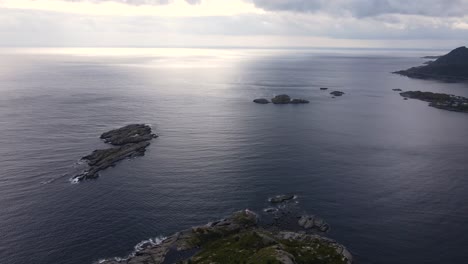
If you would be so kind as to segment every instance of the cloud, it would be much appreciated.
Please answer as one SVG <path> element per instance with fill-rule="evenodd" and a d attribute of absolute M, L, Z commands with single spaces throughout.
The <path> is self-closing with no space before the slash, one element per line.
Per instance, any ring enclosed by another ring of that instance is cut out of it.
<path fill-rule="evenodd" d="M 406 43 L 426 48 L 445 45 L 448 47 L 466 45 L 466 35 L 468 31 L 468 16 L 457 15 L 449 6 L 466 1 L 444 1 L 444 9 L 436 5 L 443 1 L 429 0 L 432 4 L 431 8 L 443 10 L 433 16 L 421 3 L 406 2 L 406 9 L 403 9 L 403 1 L 380 0 L 378 7 L 375 1 L 359 0 L 310 1 L 291 0 L 105 0 L 0 0 L 0 45 L 9 46 L 74 46 L 143 46 L 198 45 L 216 46 L 225 45 L 256 46 L 260 45 L 279 46 L 335 46 L 358 45 L 365 46 L 376 45 L 393 47 L 397 42 L 401 47 Z M 457 8 L 463 10 L 468 7 L 461 5 Z"/>
<path fill-rule="evenodd" d="M 85 15 L 131 16 L 173 17 L 181 17 L 218 16 L 231 16 L 248 13 L 265 13 L 262 9 L 256 8 L 252 2 L 247 2 L 243 0 L 0 0 L 0 8 L 7 9 L 36 10 Z"/>
<path fill-rule="evenodd" d="M 74 2 L 92 2 L 96 3 L 113 2 L 131 5 L 165 5 L 169 4 L 174 1 L 172 0 L 65 0 L 63 1 Z M 194 4 L 198 4 L 202 1 L 200 0 L 185 0 L 185 3 L 186 2 L 193 5 Z"/>
<path fill-rule="evenodd" d="M 356 17 L 369 17 L 389 14 L 416 15 L 438 17 L 461 17 L 468 14 L 468 0 L 428 0 L 420 1 L 398 0 L 306 0 L 250 0 L 258 7 L 266 10 L 275 11 L 288 11 L 308 13 L 322 12 L 337 15 L 347 14 Z"/>

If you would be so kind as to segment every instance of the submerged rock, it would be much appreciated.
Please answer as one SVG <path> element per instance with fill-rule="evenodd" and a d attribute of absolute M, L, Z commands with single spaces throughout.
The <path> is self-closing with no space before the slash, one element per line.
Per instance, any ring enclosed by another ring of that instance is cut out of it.
<path fill-rule="evenodd" d="M 146 148 L 150 145 L 149 141 L 157 136 L 152 133 L 151 127 L 143 124 L 133 124 L 101 134 L 101 138 L 106 142 L 116 146 L 106 149 L 99 149 L 86 156 L 82 157 L 82 160 L 86 161 L 89 167 L 81 173 L 72 177 L 72 182 L 77 182 L 89 179 L 95 179 L 99 177 L 99 172 L 115 165 L 120 161 L 127 158 L 131 158 L 144 155 Z"/>
<path fill-rule="evenodd" d="M 331 95 L 336 96 L 341 96 L 346 93 L 339 91 L 334 91 L 330 93 Z"/>
<path fill-rule="evenodd" d="M 268 104 L 271 102 L 266 99 L 262 98 L 259 99 L 254 99 L 253 101 L 254 103 L 263 104 Z"/>
<path fill-rule="evenodd" d="M 289 103 L 294 104 L 306 104 L 311 103 L 307 100 L 303 99 L 294 99 Z"/>
<path fill-rule="evenodd" d="M 270 208 L 265 208 L 263 211 L 266 213 L 274 213 L 278 211 L 278 209 L 276 208 L 268 207 Z"/>
<path fill-rule="evenodd" d="M 281 95 L 276 96 L 270 100 L 274 104 L 288 104 L 292 101 L 291 100 L 290 96 L 289 96 L 285 94 L 281 94 Z"/>
<path fill-rule="evenodd" d="M 271 198 L 269 200 L 270 203 L 281 203 L 286 201 L 291 200 L 295 198 L 295 195 L 290 194 L 288 195 L 278 195 Z"/>
<path fill-rule="evenodd" d="M 299 233 L 287 230 L 268 229 L 260 226 L 258 216 L 250 210 L 244 210 L 235 213 L 227 218 L 179 232 L 169 237 L 157 245 L 151 245 L 141 250 L 136 251 L 127 258 L 119 259 L 118 258 L 98 261 L 102 264 L 161 264 L 166 263 L 197 264 L 227 264 L 248 263 L 252 264 L 261 263 L 306 264 L 314 263 L 329 264 L 352 264 L 352 255 L 344 246 L 329 238 L 314 234 Z"/>

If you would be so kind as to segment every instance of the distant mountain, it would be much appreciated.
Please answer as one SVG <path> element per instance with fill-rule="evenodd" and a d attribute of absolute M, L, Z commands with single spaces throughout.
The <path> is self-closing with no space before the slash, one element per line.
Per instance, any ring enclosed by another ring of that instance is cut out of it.
<path fill-rule="evenodd" d="M 453 50 L 447 54 L 438 58 L 438 59 L 433 62 L 423 66 L 415 67 L 405 70 L 394 72 L 394 73 L 406 76 L 411 78 L 426 79 L 432 79 L 451 82 L 455 82 L 468 81 L 468 48 L 464 47 L 460 47 Z"/>

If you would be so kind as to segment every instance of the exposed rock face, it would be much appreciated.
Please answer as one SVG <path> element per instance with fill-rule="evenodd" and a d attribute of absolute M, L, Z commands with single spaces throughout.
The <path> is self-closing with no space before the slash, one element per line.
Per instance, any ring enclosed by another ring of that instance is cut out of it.
<path fill-rule="evenodd" d="M 334 91 L 330 93 L 331 95 L 336 96 L 341 96 L 345 94 L 344 92 L 338 91 Z"/>
<path fill-rule="evenodd" d="M 266 99 L 262 98 L 259 99 L 257 99 L 253 100 L 254 103 L 263 104 L 268 104 L 271 102 Z"/>
<path fill-rule="evenodd" d="M 311 103 L 307 100 L 303 99 L 294 99 L 289 103 L 294 104 L 306 104 Z"/>
<path fill-rule="evenodd" d="M 285 195 L 278 195 L 273 197 L 269 199 L 269 202 L 274 203 L 281 203 L 286 201 L 291 200 L 295 198 L 295 195 L 289 194 Z"/>
<path fill-rule="evenodd" d="M 306 216 L 301 216 L 301 217 L 298 221 L 299 226 L 303 227 L 305 229 L 310 229 L 315 228 L 323 232 L 327 232 L 330 228 L 330 226 L 322 219 L 316 216 L 312 215 L 304 215 Z"/>
<path fill-rule="evenodd" d="M 150 126 L 143 124 L 132 124 L 121 128 L 109 131 L 109 132 L 104 133 L 99 137 L 107 143 L 118 146 L 123 145 L 130 143 L 138 143 L 144 141 L 148 141 L 158 136 L 153 134 Z"/>
<path fill-rule="evenodd" d="M 152 245 L 135 253 L 124 259 L 112 259 L 100 261 L 101 264 L 161 264 L 166 263 L 197 264 L 231 264 L 244 263 L 255 264 L 262 263 L 307 264 L 311 263 L 334 264 L 352 264 L 352 256 L 344 246 L 331 239 L 314 234 L 299 233 L 285 230 L 273 230 L 262 228 L 259 224 L 259 219 L 256 214 L 248 210 L 244 210 L 236 213 L 225 219 L 179 232 L 167 238 L 160 245 Z"/>
<path fill-rule="evenodd" d="M 468 98 L 453 95 L 438 93 L 415 91 L 401 92 L 400 95 L 406 99 L 407 98 L 422 100 L 430 103 L 429 106 L 445 110 L 459 112 L 468 112 Z"/>
<path fill-rule="evenodd" d="M 286 95 L 287 94 L 284 94 L 276 96 L 270 100 L 273 102 L 271 103 L 276 104 L 288 104 L 292 101 L 291 100 L 290 96 Z"/>
<path fill-rule="evenodd" d="M 450 82 L 468 81 L 468 48 L 464 47 L 460 47 L 443 56 L 438 57 L 435 61 L 423 66 L 415 67 L 405 70 L 398 71 L 394 73 L 406 76 L 411 78 L 426 79 L 432 79 Z"/>
<path fill-rule="evenodd" d="M 95 179 L 99 177 L 99 172 L 115 165 L 120 161 L 127 158 L 131 158 L 144 155 L 146 148 L 150 145 L 149 141 L 157 136 L 152 133 L 150 126 L 142 124 L 133 124 L 101 134 L 101 138 L 107 143 L 117 146 L 112 148 L 95 150 L 89 155 L 82 157 L 82 160 L 85 160 L 89 166 L 89 168 L 72 178 L 73 182 L 77 182 L 88 179 Z"/>

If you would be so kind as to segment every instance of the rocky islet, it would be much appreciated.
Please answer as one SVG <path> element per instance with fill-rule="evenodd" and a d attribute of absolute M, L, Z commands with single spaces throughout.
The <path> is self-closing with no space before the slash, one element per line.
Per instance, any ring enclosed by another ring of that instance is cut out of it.
<path fill-rule="evenodd" d="M 153 134 L 150 126 L 145 124 L 133 124 L 101 134 L 100 138 L 105 142 L 114 146 L 106 149 L 97 149 L 90 154 L 82 157 L 82 160 L 86 162 L 89 167 L 77 175 L 72 177 L 72 182 L 78 182 L 90 179 L 95 179 L 99 177 L 99 172 L 115 165 L 120 161 L 129 158 L 143 156 L 152 139 L 157 137 L 157 135 Z"/>

